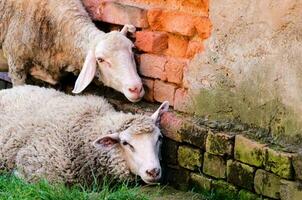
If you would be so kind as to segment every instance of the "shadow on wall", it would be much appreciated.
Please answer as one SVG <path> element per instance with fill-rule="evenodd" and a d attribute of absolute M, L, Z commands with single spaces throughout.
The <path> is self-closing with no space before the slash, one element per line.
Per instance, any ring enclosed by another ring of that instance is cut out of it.
<path fill-rule="evenodd" d="M 302 57 L 302 20 L 301 16 L 302 10 L 302 2 L 293 0 L 281 1 L 255 1 L 231 0 L 219 1 L 211 1 L 210 17 L 213 24 L 213 32 L 211 37 L 207 42 L 204 53 L 196 57 L 191 64 L 187 77 L 191 95 L 196 96 L 194 104 L 197 114 L 216 119 L 226 119 L 237 120 L 257 126 L 267 128 L 275 140 L 280 142 L 301 143 L 302 133 L 302 103 Z"/>

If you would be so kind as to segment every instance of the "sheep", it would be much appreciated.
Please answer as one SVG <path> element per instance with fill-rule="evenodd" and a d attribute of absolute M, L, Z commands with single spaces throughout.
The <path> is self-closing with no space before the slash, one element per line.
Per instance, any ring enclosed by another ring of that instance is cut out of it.
<path fill-rule="evenodd" d="M 0 91 L 0 170 L 11 171 L 15 170 L 17 175 L 29 182 L 36 182 L 42 178 L 52 182 L 63 182 L 69 184 L 90 184 L 94 179 L 101 180 L 105 177 L 120 181 L 133 181 L 138 175 L 146 184 L 153 184 L 161 178 L 161 167 L 159 161 L 159 153 L 162 136 L 159 126 L 160 116 L 169 109 L 169 102 L 164 102 L 151 116 L 119 112 L 115 110 L 104 98 L 91 95 L 83 96 L 71 96 L 55 90 L 30 85 L 26 85 Z"/>
<path fill-rule="evenodd" d="M 102 32 L 94 25 L 80 0 L 0 0 L 0 54 L 2 49 L 3 53 L 7 60 L 10 76 L 14 86 L 21 85 L 25 83 L 28 74 L 36 78 L 54 85 L 68 72 L 79 74 L 75 84 L 73 92 L 77 94 L 81 92 L 86 88 L 96 75 L 103 84 L 112 88 L 124 94 L 126 98 L 133 102 L 139 101 L 144 96 L 144 91 L 141 80 L 137 72 L 136 66 L 132 50 L 134 46 L 133 42 L 126 37 L 127 32 L 135 33 L 135 27 L 131 25 L 125 25 L 121 31 L 112 31 L 108 33 Z"/>

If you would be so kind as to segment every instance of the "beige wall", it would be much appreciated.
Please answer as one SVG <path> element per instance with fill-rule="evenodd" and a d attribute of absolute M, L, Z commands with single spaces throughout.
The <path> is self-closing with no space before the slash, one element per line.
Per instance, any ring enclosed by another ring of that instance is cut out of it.
<path fill-rule="evenodd" d="M 238 118 L 245 122 L 251 123 L 272 129 L 276 137 L 285 134 L 291 137 L 295 135 L 302 136 L 302 20 L 302 1 L 298 0 L 211 0 L 210 4 L 210 18 L 213 25 L 212 35 L 206 43 L 205 52 L 196 57 L 190 66 L 190 70 L 185 78 L 189 81 L 191 95 L 199 94 L 198 100 L 199 114 L 222 118 Z"/>

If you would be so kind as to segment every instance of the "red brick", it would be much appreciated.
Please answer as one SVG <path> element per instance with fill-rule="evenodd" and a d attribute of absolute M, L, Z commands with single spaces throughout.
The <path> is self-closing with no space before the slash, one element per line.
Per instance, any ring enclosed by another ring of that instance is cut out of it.
<path fill-rule="evenodd" d="M 204 39 L 206 39 L 210 36 L 212 28 L 212 23 L 211 23 L 209 18 L 207 17 L 196 17 L 194 21 L 195 21 L 194 24 L 195 22 L 195 27 L 199 36 L 200 37 Z"/>
<path fill-rule="evenodd" d="M 175 141 L 180 142 L 182 141 L 181 135 L 179 133 L 185 123 L 183 118 L 177 117 L 174 113 L 168 112 L 167 112 L 163 114 L 161 118 L 161 123 L 160 123 L 162 131 L 164 135 L 165 136 Z"/>
<path fill-rule="evenodd" d="M 98 10 L 99 6 L 100 0 L 82 0 L 82 1 L 84 5 L 91 17 L 91 18 L 95 20 L 96 19 L 100 17 L 99 8 Z"/>
<path fill-rule="evenodd" d="M 190 86 L 188 78 L 189 74 L 189 65 L 186 65 L 183 70 L 183 87 L 185 88 L 189 88 L 189 84 Z"/>
<path fill-rule="evenodd" d="M 139 31 L 137 32 L 136 33 L 136 40 L 135 44 L 137 48 L 143 51 L 153 53 L 158 53 L 168 48 L 168 34 L 166 33 L 161 32 L 143 31 Z"/>
<path fill-rule="evenodd" d="M 151 54 L 142 54 L 140 57 L 140 63 L 139 70 L 140 74 L 147 77 L 156 78 L 163 80 L 166 80 L 165 67 L 166 62 L 167 64 L 167 60 L 165 57 Z"/>
<path fill-rule="evenodd" d="M 169 37 L 168 44 L 168 48 L 166 52 L 165 53 L 166 55 L 178 57 L 185 57 L 188 46 L 188 40 L 187 38 L 182 36 L 178 36 L 170 34 Z"/>
<path fill-rule="evenodd" d="M 165 68 L 167 79 L 167 81 L 170 82 L 178 84 L 180 84 L 182 83 L 183 75 L 183 70 L 187 63 L 188 62 L 184 59 L 173 58 L 169 58 L 167 64 L 166 63 Z"/>
<path fill-rule="evenodd" d="M 148 17 L 148 21 L 151 27 L 151 29 L 156 30 L 162 30 L 167 31 L 172 33 L 176 33 L 187 36 L 192 36 L 196 33 L 194 21 L 194 16 L 182 12 L 172 11 L 165 11 L 158 9 L 152 9 L 150 10 L 149 10 L 147 15 Z"/>
<path fill-rule="evenodd" d="M 144 99 L 151 102 L 154 102 L 154 80 L 150 79 L 142 78 L 142 81 L 144 86 L 145 92 Z"/>
<path fill-rule="evenodd" d="M 141 27 L 145 28 L 148 27 L 147 12 L 144 10 L 136 7 L 119 4 L 120 3 L 108 2 L 105 1 L 100 4 L 98 13 L 94 14 L 96 15 L 96 19 L 106 22 L 110 23 L 123 25 L 126 24 L 131 24 L 137 27 Z"/>
<path fill-rule="evenodd" d="M 176 88 L 176 86 L 172 84 L 163 82 L 158 80 L 155 80 L 154 87 L 154 99 L 159 102 L 168 101 L 172 107 L 174 103 L 174 96 Z"/>
<path fill-rule="evenodd" d="M 186 56 L 186 57 L 191 58 L 192 58 L 198 53 L 200 53 L 204 51 L 204 46 L 202 42 L 196 41 L 190 41 L 187 49 Z"/>
<path fill-rule="evenodd" d="M 181 89 L 177 89 L 175 93 L 174 104 L 174 109 L 180 111 L 186 112 L 189 111 L 189 107 L 191 100 L 190 98 L 187 90 L 180 88 Z"/>

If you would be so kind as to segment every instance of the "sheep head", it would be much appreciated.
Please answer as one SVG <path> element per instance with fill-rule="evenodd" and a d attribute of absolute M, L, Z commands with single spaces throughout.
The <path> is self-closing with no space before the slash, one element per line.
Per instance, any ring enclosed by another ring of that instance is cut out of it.
<path fill-rule="evenodd" d="M 99 39 L 95 41 L 97 42 L 93 45 L 94 47 L 88 53 L 85 60 L 84 65 L 76 82 L 74 87 L 73 93 L 79 93 L 83 91 L 89 84 L 93 79 L 98 69 L 99 73 L 99 77 L 102 82 L 107 86 L 113 88 L 118 91 L 124 94 L 128 100 L 132 102 L 136 102 L 140 100 L 143 96 L 145 92 L 143 87 L 142 82 L 137 72 L 136 65 L 133 54 L 132 49 L 135 45 L 126 37 L 127 31 L 135 32 L 135 27 L 130 25 L 125 25 L 121 31 L 113 31 L 104 35 Z"/>
<path fill-rule="evenodd" d="M 121 148 L 123 156 L 131 172 L 136 175 L 140 176 L 145 183 L 149 184 L 153 184 L 159 181 L 161 177 L 162 172 L 159 160 L 160 147 L 162 138 L 162 135 L 159 128 L 159 123 L 161 115 L 168 110 L 169 106 L 169 102 L 164 102 L 152 116 L 137 116 L 133 119 L 123 127 L 121 132 L 117 132 L 111 133 L 101 137 L 94 141 L 94 146 L 100 150 L 104 150 L 110 148 Z"/>

